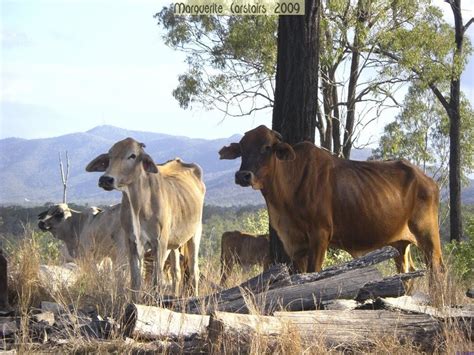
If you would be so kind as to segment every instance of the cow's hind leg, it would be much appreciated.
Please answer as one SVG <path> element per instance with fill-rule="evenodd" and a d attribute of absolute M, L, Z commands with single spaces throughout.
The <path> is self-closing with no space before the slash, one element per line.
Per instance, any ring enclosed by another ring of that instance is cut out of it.
<path fill-rule="evenodd" d="M 441 244 L 438 226 L 438 222 L 437 203 L 430 203 L 427 202 L 415 207 L 415 212 L 408 224 L 410 231 L 412 232 L 416 239 L 418 247 L 422 250 L 424 256 L 424 260 L 430 273 L 430 287 L 435 288 L 441 285 L 442 277 L 444 273 L 444 265 L 442 257 L 442 253 Z"/>
<path fill-rule="evenodd" d="M 415 267 L 413 261 L 411 257 L 410 246 L 410 241 L 400 241 L 391 245 L 398 250 L 399 256 L 395 257 L 394 259 L 398 274 L 399 273 L 405 273 L 415 271 Z M 410 294 L 413 289 L 414 281 L 415 280 L 412 279 L 404 281 L 404 286 L 407 293 Z"/>
<path fill-rule="evenodd" d="M 220 284 L 224 286 L 228 276 L 230 273 L 233 267 L 233 263 L 234 259 L 233 259 L 232 255 L 228 255 L 228 254 L 222 247 L 221 249 L 221 277 Z"/>

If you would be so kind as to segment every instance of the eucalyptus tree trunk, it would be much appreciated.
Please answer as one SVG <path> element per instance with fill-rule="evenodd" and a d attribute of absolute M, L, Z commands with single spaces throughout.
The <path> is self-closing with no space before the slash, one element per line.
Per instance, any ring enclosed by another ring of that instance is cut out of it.
<path fill-rule="evenodd" d="M 286 142 L 293 144 L 306 140 L 314 143 L 316 125 L 319 57 L 319 32 L 320 0 L 305 0 L 305 16 L 280 16 L 278 28 L 278 42 L 277 65 L 275 95 L 273 111 L 272 128 L 281 134 Z M 281 242 L 275 232 L 271 229 L 270 245 L 272 261 L 289 263 L 289 259 L 284 250 Z"/>
<path fill-rule="evenodd" d="M 464 35 L 465 29 L 463 25 L 461 10 L 461 0 L 451 0 L 447 2 L 451 5 L 455 22 L 455 38 L 456 48 L 454 54 L 453 72 L 450 85 L 450 94 L 448 114 L 450 121 L 450 147 L 449 170 L 450 204 L 450 241 L 454 240 L 461 241 L 462 233 L 461 198 L 461 152 L 460 137 L 461 131 L 460 100 L 460 73 L 456 73 L 457 69 L 456 63 L 462 59 Z"/>

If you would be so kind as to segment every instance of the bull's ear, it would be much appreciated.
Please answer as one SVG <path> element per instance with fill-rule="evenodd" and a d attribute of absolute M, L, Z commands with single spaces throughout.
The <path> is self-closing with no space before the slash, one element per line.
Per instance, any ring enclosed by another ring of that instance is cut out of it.
<path fill-rule="evenodd" d="M 297 157 L 293 149 L 289 144 L 283 142 L 279 142 L 281 143 L 278 143 L 273 146 L 273 150 L 275 151 L 276 155 L 279 160 L 293 160 Z"/>
<path fill-rule="evenodd" d="M 143 154 L 142 155 L 141 162 L 142 162 L 144 170 L 149 173 L 158 173 L 158 170 L 156 165 L 151 156 L 145 153 Z"/>
<path fill-rule="evenodd" d="M 89 163 L 86 167 L 86 171 L 89 172 L 104 172 L 107 168 L 109 164 L 109 155 L 107 154 L 101 154 Z"/>
<path fill-rule="evenodd" d="M 219 151 L 220 159 L 225 159 L 230 160 L 235 159 L 241 156 L 241 153 L 240 144 L 236 143 L 232 143 L 228 146 L 225 146 Z"/>

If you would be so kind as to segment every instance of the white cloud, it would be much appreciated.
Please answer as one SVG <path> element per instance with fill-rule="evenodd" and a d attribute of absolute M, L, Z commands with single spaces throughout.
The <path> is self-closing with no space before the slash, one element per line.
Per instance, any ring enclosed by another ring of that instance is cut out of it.
<path fill-rule="evenodd" d="M 22 32 L 3 29 L 0 33 L 0 40 L 2 49 L 8 49 L 17 47 L 28 46 L 32 44 L 32 40 L 26 33 Z"/>

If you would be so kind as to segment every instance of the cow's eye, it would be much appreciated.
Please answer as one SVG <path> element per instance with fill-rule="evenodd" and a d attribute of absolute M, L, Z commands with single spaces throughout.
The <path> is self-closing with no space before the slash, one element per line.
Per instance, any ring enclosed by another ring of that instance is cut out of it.
<path fill-rule="evenodd" d="M 266 154 L 270 152 L 271 152 L 272 148 L 272 147 L 268 145 L 269 146 L 265 146 L 261 149 L 261 153 L 263 154 Z"/>
<path fill-rule="evenodd" d="M 128 158 L 129 159 L 136 159 L 136 155 L 132 153 Z"/>
<path fill-rule="evenodd" d="M 64 217 L 64 213 L 62 212 L 55 215 L 55 217 L 59 219 L 62 219 Z"/>

